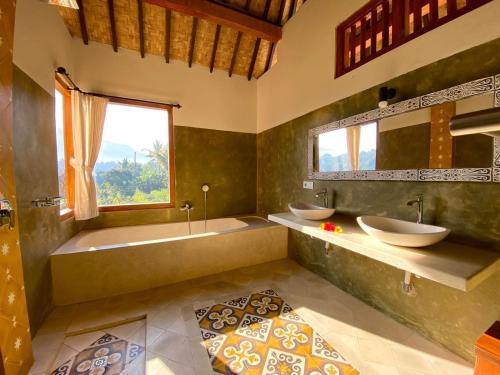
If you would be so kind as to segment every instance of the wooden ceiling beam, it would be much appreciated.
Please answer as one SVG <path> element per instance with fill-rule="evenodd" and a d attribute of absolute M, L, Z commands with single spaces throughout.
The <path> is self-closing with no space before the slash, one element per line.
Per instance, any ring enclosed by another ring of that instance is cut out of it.
<path fill-rule="evenodd" d="M 293 17 L 294 13 L 295 13 L 297 0 L 291 0 L 290 6 L 288 14 L 287 19 L 288 20 Z"/>
<path fill-rule="evenodd" d="M 170 63 L 170 53 L 171 33 L 171 10 L 169 9 L 165 9 L 165 59 L 166 63 Z"/>
<path fill-rule="evenodd" d="M 110 25 L 111 35 L 113 50 L 118 53 L 118 43 L 117 38 L 116 25 L 114 7 L 114 0 L 108 0 L 108 5 L 109 17 Z"/>
<path fill-rule="evenodd" d="M 237 40 L 236 38 L 235 46 L 233 52 L 229 70 L 229 77 L 231 77 L 232 76 L 238 52 L 241 41 L 242 36 L 242 32 L 240 30 L 237 35 Z M 246 0 L 245 6 L 244 10 L 249 10 L 251 2 L 251 0 Z"/>
<path fill-rule="evenodd" d="M 191 69 L 193 61 L 194 50 L 196 39 L 198 20 L 196 17 L 193 17 L 192 29 L 188 57 L 188 65 Z"/>
<path fill-rule="evenodd" d="M 273 42 L 279 41 L 282 36 L 282 32 L 281 27 L 265 20 L 259 18 L 225 6 L 205 0 L 144 0 L 149 3 L 153 4 L 189 15 L 210 21 L 220 25 L 229 27 L 241 32 L 251 34 L 259 38 Z"/>
<path fill-rule="evenodd" d="M 84 44 L 88 45 L 89 40 L 84 10 L 83 0 L 77 0 L 77 3 L 79 7 L 78 12 L 79 21 L 80 25 L 82 39 L 84 43 Z"/>
<path fill-rule="evenodd" d="M 273 57 L 275 53 L 276 47 L 276 43 L 271 43 L 269 47 L 268 56 L 267 56 L 265 68 L 264 73 L 268 71 L 270 69 Z M 285 10 L 286 2 L 288 0 L 282 0 L 279 9 L 277 23 L 281 26 L 282 24 Z"/>
<path fill-rule="evenodd" d="M 145 56 L 145 45 L 144 30 L 144 26 L 143 5 L 143 0 L 138 0 L 138 16 L 140 47 L 140 53 L 142 58 L 146 57 Z"/>
<path fill-rule="evenodd" d="M 216 58 L 217 51 L 220 35 L 221 29 L 221 25 L 217 25 L 216 31 L 215 33 L 214 42 L 212 50 L 210 65 L 210 70 L 211 74 L 213 72 Z"/>
<path fill-rule="evenodd" d="M 247 77 L 249 81 L 251 80 L 254 72 L 256 62 L 262 39 L 261 38 L 257 38 L 256 43 L 255 41 L 254 49 Z M 267 19 L 269 13 L 271 2 L 271 0 L 266 0 L 265 6 L 262 18 L 265 20 Z"/>
<path fill-rule="evenodd" d="M 231 77 L 233 73 L 234 68 L 238 52 L 242 36 L 242 32 L 238 32 L 237 38 L 236 40 L 235 47 L 234 47 L 231 61 L 229 71 L 229 77 Z"/>

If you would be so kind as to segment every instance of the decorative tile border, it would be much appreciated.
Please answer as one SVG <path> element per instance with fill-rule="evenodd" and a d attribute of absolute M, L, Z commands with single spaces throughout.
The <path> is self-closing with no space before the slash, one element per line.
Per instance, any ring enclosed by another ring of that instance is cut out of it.
<path fill-rule="evenodd" d="M 494 91 L 494 77 L 492 76 L 473 81 L 436 92 L 421 96 L 421 104 L 422 108 L 457 100 L 463 99 L 472 96 L 485 94 Z"/>
<path fill-rule="evenodd" d="M 500 182 L 500 137 L 495 138 L 493 150 L 493 168 L 440 169 L 365 171 L 333 172 L 320 172 L 314 171 L 313 158 L 314 136 L 337 129 L 361 124 L 439 104 L 459 100 L 473 96 L 494 93 L 494 107 L 500 107 L 500 74 L 469 82 L 446 89 L 393 104 L 383 109 L 376 109 L 323 125 L 309 130 L 308 149 L 308 178 L 320 180 L 371 180 L 394 181 L 443 181 Z"/>
<path fill-rule="evenodd" d="M 464 169 L 424 169 L 418 170 L 418 181 L 447 181 L 488 182 L 492 181 L 492 168 L 466 168 Z"/>
<path fill-rule="evenodd" d="M 494 182 L 500 182 L 500 168 L 493 168 L 492 175 L 493 173 L 492 180 Z"/>
<path fill-rule="evenodd" d="M 355 180 L 378 181 L 376 180 L 385 181 L 418 181 L 418 172 L 415 168 L 414 170 L 396 170 L 374 171 L 356 171 L 334 172 L 311 172 L 308 178 L 320 180 Z"/>

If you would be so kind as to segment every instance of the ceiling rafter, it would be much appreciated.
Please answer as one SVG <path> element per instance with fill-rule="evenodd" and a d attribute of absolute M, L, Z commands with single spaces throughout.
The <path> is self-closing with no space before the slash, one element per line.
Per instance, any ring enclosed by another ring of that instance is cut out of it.
<path fill-rule="evenodd" d="M 198 24 L 198 19 L 195 17 L 193 17 L 192 29 L 191 34 L 190 45 L 188 55 L 188 65 L 190 68 L 192 67 L 194 51 L 195 44 Z"/>
<path fill-rule="evenodd" d="M 290 5 L 289 11 L 288 13 L 287 20 L 291 19 L 295 13 L 297 2 L 297 0 L 291 0 Z"/>
<path fill-rule="evenodd" d="M 138 0 L 138 17 L 139 31 L 140 51 L 141 57 L 144 58 L 145 56 L 145 47 L 144 28 L 144 18 L 143 11 L 144 13 L 143 4 L 143 0 Z"/>
<path fill-rule="evenodd" d="M 116 28 L 116 24 L 114 6 L 114 0 L 108 0 L 108 6 L 109 18 L 111 34 L 112 45 L 115 52 L 118 52 L 118 42 Z"/>
<path fill-rule="evenodd" d="M 229 71 L 229 77 L 231 77 L 232 76 L 237 57 L 240 44 L 243 33 L 239 31 L 236 38 L 235 47 L 234 47 L 231 61 Z M 244 8 L 245 10 L 249 10 L 251 2 L 251 0 L 246 0 L 245 6 Z"/>
<path fill-rule="evenodd" d="M 276 43 L 271 43 L 269 49 L 264 71 L 262 74 L 266 73 L 270 68 L 276 48 Z M 284 13 L 287 0 L 282 0 L 280 6 L 280 8 L 278 14 L 277 23 L 281 26 L 283 22 Z"/>
<path fill-rule="evenodd" d="M 79 7 L 78 12 L 78 16 L 79 20 L 82 39 L 84 43 L 84 44 L 88 45 L 89 41 L 87 28 L 84 10 L 83 1 L 84 0 L 77 0 L 77 3 Z"/>
<path fill-rule="evenodd" d="M 213 72 L 216 58 L 217 50 L 219 42 L 220 35 L 221 29 L 221 25 L 217 25 L 213 44 L 211 57 L 210 64 L 210 70 L 211 74 Z"/>
<path fill-rule="evenodd" d="M 170 63 L 170 54 L 171 34 L 171 10 L 169 9 L 165 9 L 165 59 L 166 63 Z"/>
<path fill-rule="evenodd" d="M 258 37 L 255 43 L 253 53 L 248 72 L 247 79 L 250 81 L 252 78 L 254 71 L 257 58 L 261 43 L 262 39 Z M 267 19 L 268 16 L 271 3 L 271 0 L 266 0 L 264 11 L 262 17 L 263 19 Z"/>
<path fill-rule="evenodd" d="M 164 8 L 169 8 L 175 11 L 206 20 L 235 29 L 235 30 L 250 34 L 263 39 L 275 42 L 281 39 L 282 34 L 281 27 L 260 18 L 238 10 L 220 5 L 220 4 L 205 0 L 144 0 L 149 3 L 157 5 Z"/>

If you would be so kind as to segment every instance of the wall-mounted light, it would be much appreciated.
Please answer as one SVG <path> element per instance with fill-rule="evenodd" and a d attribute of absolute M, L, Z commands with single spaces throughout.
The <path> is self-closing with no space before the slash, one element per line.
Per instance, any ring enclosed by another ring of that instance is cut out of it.
<path fill-rule="evenodd" d="M 71 8 L 74 9 L 79 9 L 79 7 L 76 0 L 40 0 L 41 2 L 53 5 Z"/>
<path fill-rule="evenodd" d="M 379 101 L 378 105 L 380 109 L 388 107 L 389 101 L 389 100 L 393 99 L 396 95 L 396 89 L 387 87 L 384 86 L 379 89 Z"/>

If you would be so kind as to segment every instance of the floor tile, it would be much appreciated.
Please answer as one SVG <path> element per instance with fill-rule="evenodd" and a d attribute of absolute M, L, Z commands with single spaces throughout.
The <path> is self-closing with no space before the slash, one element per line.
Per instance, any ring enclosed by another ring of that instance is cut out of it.
<path fill-rule="evenodd" d="M 361 375 L 473 375 L 472 365 L 467 362 L 371 307 L 294 262 L 288 259 L 250 267 L 141 292 L 74 305 L 55 308 L 38 332 L 33 342 L 35 362 L 30 375 L 47 375 L 58 354 L 62 357 L 81 351 L 107 331 L 118 337 L 143 342 L 147 350 L 142 354 L 146 366 L 131 367 L 121 375 L 138 375 L 145 367 L 148 375 L 208 375 L 213 373 L 206 351 L 200 344 L 200 334 L 198 324 L 194 314 L 195 310 L 261 290 L 274 289 L 319 333 L 355 367 L 361 371 Z M 65 339 L 65 335 L 72 331 L 139 317 L 147 314 L 144 330 L 140 330 L 141 323 L 135 322 L 129 327 L 115 327 L 89 333 L 84 337 L 73 336 Z"/>

